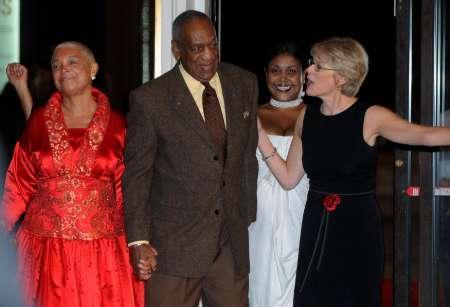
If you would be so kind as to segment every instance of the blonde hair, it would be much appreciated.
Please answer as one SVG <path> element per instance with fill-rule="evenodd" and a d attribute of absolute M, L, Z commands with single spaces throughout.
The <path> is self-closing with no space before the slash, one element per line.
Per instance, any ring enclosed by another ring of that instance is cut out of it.
<path fill-rule="evenodd" d="M 368 55 L 364 48 L 359 42 L 354 39 L 346 37 L 331 37 L 321 42 L 314 44 L 311 50 L 311 54 L 314 59 L 319 59 L 329 66 L 345 79 L 345 83 L 341 86 L 341 92 L 347 96 L 355 96 L 358 92 L 368 72 Z"/>

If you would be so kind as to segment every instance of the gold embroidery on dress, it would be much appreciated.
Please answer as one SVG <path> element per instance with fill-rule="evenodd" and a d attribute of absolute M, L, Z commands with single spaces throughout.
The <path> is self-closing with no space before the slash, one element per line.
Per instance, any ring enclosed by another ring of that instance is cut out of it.
<path fill-rule="evenodd" d="M 97 109 L 84 135 L 79 151 L 79 159 L 75 158 L 74 152 L 68 140 L 68 133 L 61 108 L 62 97 L 60 93 L 54 94 L 45 108 L 44 116 L 53 160 L 58 176 L 38 183 L 38 194 L 28 207 L 24 223 L 24 228 L 38 235 L 64 238 L 89 240 L 101 237 L 112 237 L 124 231 L 122 212 L 118 212 L 115 195 L 115 186 L 113 181 L 101 180 L 90 177 L 95 161 L 96 152 L 103 140 L 109 122 L 110 108 L 106 96 L 97 90 L 93 89 L 93 94 L 97 102 Z"/>

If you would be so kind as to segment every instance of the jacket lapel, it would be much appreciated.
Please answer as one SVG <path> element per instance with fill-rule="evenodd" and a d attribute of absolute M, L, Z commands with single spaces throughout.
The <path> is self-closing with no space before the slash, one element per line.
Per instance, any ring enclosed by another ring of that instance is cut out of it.
<path fill-rule="evenodd" d="M 174 90 L 173 97 L 172 101 L 175 109 L 181 119 L 192 129 L 206 142 L 210 145 L 211 149 L 215 150 L 214 149 L 214 145 L 211 141 L 203 119 L 187 86 L 179 70 L 178 66 L 176 66 L 172 71 L 174 79 L 174 84 L 173 88 Z"/>
<path fill-rule="evenodd" d="M 227 157 L 231 154 L 235 136 L 235 130 L 237 126 L 235 122 L 236 116 L 240 113 L 238 100 L 236 91 L 235 90 L 236 87 L 233 84 L 233 79 L 228 75 L 224 74 L 223 75 L 219 69 L 219 76 L 221 84 L 224 97 L 227 127 Z"/>

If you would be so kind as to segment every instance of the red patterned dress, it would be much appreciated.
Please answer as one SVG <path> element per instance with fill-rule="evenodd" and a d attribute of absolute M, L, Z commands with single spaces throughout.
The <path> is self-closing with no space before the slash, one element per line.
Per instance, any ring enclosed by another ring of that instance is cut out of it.
<path fill-rule="evenodd" d="M 97 103 L 97 109 L 88 128 L 66 128 L 61 107 L 62 96 L 58 92 L 53 95 L 45 106 L 33 112 L 23 135 L 17 144 L 7 174 L 1 210 L 1 221 L 7 230 L 11 230 L 20 217 L 26 214 L 17 234 L 17 242 L 19 261 L 19 274 L 24 290 L 26 306 L 51 307 L 143 306 L 143 284 L 133 276 L 124 233 L 124 218 L 121 185 L 121 178 L 124 170 L 123 157 L 125 130 L 125 120 L 120 114 L 111 110 L 107 97 L 94 88 L 92 94 Z"/>

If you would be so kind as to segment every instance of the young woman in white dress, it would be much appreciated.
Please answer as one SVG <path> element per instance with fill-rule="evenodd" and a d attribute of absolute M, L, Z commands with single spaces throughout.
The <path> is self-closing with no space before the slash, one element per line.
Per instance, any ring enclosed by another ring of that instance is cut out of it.
<path fill-rule="evenodd" d="M 298 255 L 301 224 L 308 188 L 308 180 L 305 175 L 295 189 L 288 191 L 284 190 L 279 184 L 268 168 L 259 151 L 256 152 L 259 164 L 259 171 L 257 193 L 258 198 L 257 219 L 249 228 L 250 258 L 251 269 L 249 284 L 250 307 L 288 307 L 292 306 Z M 270 102 L 259 107 L 258 114 L 262 126 L 269 135 L 271 141 L 281 156 L 286 158 L 289 148 L 302 101 L 301 95 L 303 82 L 303 72 L 298 47 L 293 43 L 285 43 L 278 46 L 270 52 L 268 62 L 265 68 L 266 83 L 271 96 Z"/>

